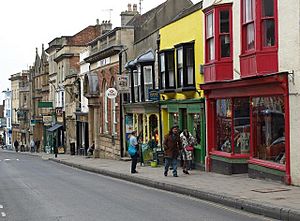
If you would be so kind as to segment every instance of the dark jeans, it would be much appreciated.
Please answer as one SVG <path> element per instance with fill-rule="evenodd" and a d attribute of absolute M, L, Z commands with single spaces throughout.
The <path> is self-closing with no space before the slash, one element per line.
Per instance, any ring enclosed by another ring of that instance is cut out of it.
<path fill-rule="evenodd" d="M 137 172 L 136 171 L 136 167 L 138 158 L 138 154 L 136 151 L 135 155 L 131 156 L 132 160 L 131 167 L 131 173 Z"/>
<path fill-rule="evenodd" d="M 169 169 L 170 164 L 171 165 L 173 170 L 173 175 L 177 175 L 177 159 L 175 158 L 167 158 L 166 156 L 165 161 L 165 172 L 163 173 L 167 174 Z"/>

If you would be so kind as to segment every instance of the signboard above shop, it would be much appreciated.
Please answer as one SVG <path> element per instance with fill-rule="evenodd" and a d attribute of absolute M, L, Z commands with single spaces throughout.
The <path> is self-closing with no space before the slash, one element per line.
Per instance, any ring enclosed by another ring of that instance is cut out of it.
<path fill-rule="evenodd" d="M 148 93 L 149 97 L 148 95 L 150 101 L 159 101 L 160 97 L 159 90 L 157 89 L 149 89 Z"/>
<path fill-rule="evenodd" d="M 118 91 L 114 88 L 108 88 L 105 94 L 107 98 L 111 99 L 115 99 L 117 97 L 118 93 Z"/>

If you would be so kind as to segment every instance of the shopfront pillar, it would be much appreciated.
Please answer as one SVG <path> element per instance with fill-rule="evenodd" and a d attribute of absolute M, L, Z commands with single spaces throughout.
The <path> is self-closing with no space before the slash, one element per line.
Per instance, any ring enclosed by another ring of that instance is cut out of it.
<path fill-rule="evenodd" d="M 89 127 L 89 144 L 91 145 L 93 143 L 94 139 L 94 108 L 91 106 L 89 106 L 88 120 L 89 124 L 88 123 Z"/>

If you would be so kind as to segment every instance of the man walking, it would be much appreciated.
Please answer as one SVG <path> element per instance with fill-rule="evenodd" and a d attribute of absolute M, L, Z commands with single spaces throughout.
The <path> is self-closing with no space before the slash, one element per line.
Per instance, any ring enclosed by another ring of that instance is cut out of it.
<path fill-rule="evenodd" d="M 15 151 L 18 152 L 19 150 L 19 143 L 16 139 L 14 142 Z"/>
<path fill-rule="evenodd" d="M 164 149 L 165 153 L 165 165 L 164 176 L 167 176 L 168 174 L 169 166 L 172 165 L 173 171 L 173 175 L 174 177 L 178 177 L 177 172 L 177 159 L 179 155 L 181 148 L 182 150 L 182 145 L 178 130 L 179 130 L 178 126 L 173 126 L 167 135 L 165 136 L 163 144 Z"/>

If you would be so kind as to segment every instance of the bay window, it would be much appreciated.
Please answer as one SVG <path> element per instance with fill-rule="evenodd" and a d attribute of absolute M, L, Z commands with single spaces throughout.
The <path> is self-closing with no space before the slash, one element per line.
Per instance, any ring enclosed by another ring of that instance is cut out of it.
<path fill-rule="evenodd" d="M 180 88 L 184 88 L 191 87 L 191 88 L 195 87 L 195 73 L 194 68 L 195 64 L 194 59 L 194 43 L 184 43 L 176 46 L 177 58 L 177 63 L 176 61 L 177 69 L 177 87 Z"/>
<path fill-rule="evenodd" d="M 159 60 L 160 66 L 159 64 L 160 70 L 160 88 L 163 89 L 175 89 L 175 73 L 174 54 L 174 50 L 165 50 L 167 51 L 162 51 L 159 56 L 160 59 Z"/>
<path fill-rule="evenodd" d="M 241 14 L 241 20 L 242 28 L 241 34 L 242 44 L 240 60 L 241 58 L 241 76 L 243 77 L 273 73 L 278 71 L 278 57 L 277 53 L 278 49 L 278 38 L 277 33 L 278 27 L 277 0 L 241 0 L 242 7 Z"/>
<path fill-rule="evenodd" d="M 134 89 L 134 98 L 135 102 L 139 102 L 141 101 L 140 98 L 141 100 L 140 87 L 141 87 L 140 82 L 140 77 L 141 77 L 137 70 L 134 70 L 133 73 Z"/>
<path fill-rule="evenodd" d="M 232 40 L 232 4 L 225 4 L 221 5 L 216 5 L 212 8 L 209 8 L 205 13 L 205 54 L 204 77 L 204 81 L 206 82 L 228 80 L 232 80 L 233 76 Z"/>

